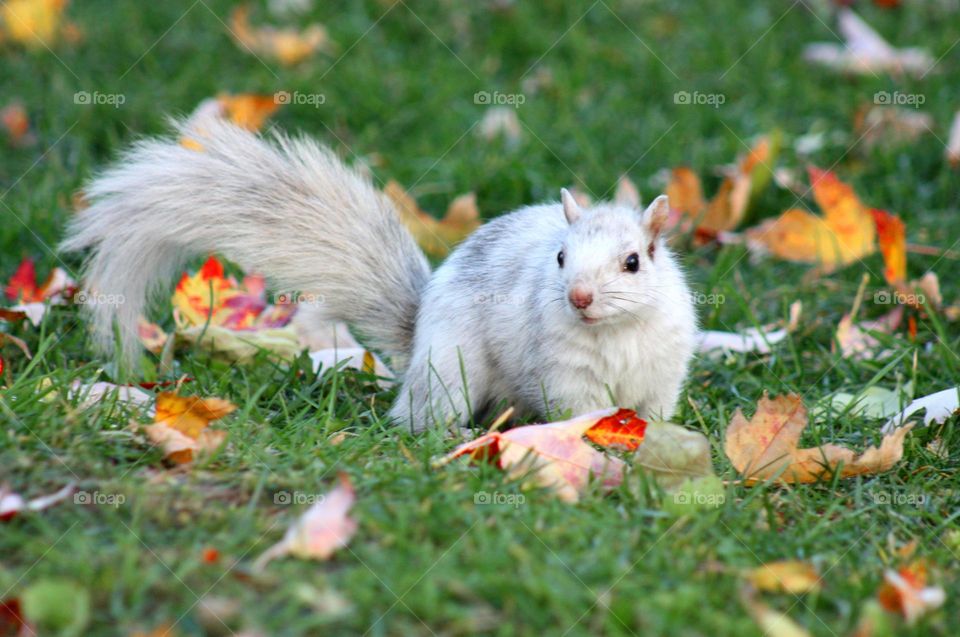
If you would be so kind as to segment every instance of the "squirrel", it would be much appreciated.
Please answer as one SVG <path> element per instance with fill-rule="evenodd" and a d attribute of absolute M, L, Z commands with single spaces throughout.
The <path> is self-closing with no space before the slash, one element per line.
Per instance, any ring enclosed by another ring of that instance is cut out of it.
<path fill-rule="evenodd" d="M 173 123 L 177 137 L 141 140 L 84 188 L 90 205 L 73 218 L 61 248 L 69 252 L 90 249 L 83 271 L 87 288 L 123 295 L 124 304 L 90 304 L 94 341 L 103 353 L 112 354 L 119 329 L 120 357 L 132 363 L 139 354 L 138 323 L 152 297 L 160 295 L 188 259 L 214 251 L 264 275 L 276 285 L 324 300 L 309 311 L 319 320 L 346 322 L 370 348 L 386 355 L 402 383 L 389 416 L 417 432 L 430 426 L 465 427 L 486 409 L 510 404 L 519 415 L 544 416 L 567 409 L 580 413 L 614 405 L 632 408 L 643 418 L 672 416 L 695 346 L 696 316 L 685 276 L 663 238 L 670 205 L 663 194 L 645 208 L 609 203 L 581 207 L 567 190 L 561 190 L 561 202 L 524 207 L 487 222 L 461 243 L 434 272 L 390 200 L 359 172 L 343 164 L 332 151 L 312 140 L 275 133 L 268 139 L 221 119 Z M 185 137 L 200 142 L 189 146 L 178 141 Z"/>

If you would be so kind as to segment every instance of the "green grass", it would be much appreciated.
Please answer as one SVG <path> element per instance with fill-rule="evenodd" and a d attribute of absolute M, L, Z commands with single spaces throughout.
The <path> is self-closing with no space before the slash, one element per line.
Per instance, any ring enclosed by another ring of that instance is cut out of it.
<path fill-rule="evenodd" d="M 240 410 L 223 421 L 231 443 L 222 453 L 190 471 L 165 471 L 159 454 L 128 428 L 129 413 L 110 403 L 83 410 L 64 397 L 71 381 L 109 378 L 109 363 L 91 352 L 75 307 L 51 310 L 40 329 L 14 327 L 37 354 L 29 363 L 8 347 L 0 394 L 0 482 L 34 496 L 74 481 L 82 491 L 124 496 L 121 506 L 61 504 L 42 513 L 22 515 L 0 527 L 0 591 L 11 597 L 47 578 L 71 579 L 90 593 L 93 613 L 85 634 L 122 634 L 174 622 L 179 635 L 220 635 L 251 628 L 270 635 L 354 634 L 389 635 L 549 634 L 760 635 L 738 598 L 739 571 L 773 559 L 810 559 L 826 577 L 822 594 L 765 596 L 815 635 L 849 635 L 880 583 L 892 544 L 915 540 L 948 597 L 945 607 L 909 629 L 890 619 L 898 634 L 951 635 L 960 606 L 957 535 L 960 437 L 956 419 L 909 435 L 904 460 L 890 473 L 821 485 L 747 488 L 731 484 L 722 507 L 678 518 L 664 512 L 657 492 L 635 487 L 568 505 L 541 491 L 526 491 L 521 507 L 474 505 L 476 491 L 520 493 L 520 486 L 493 469 L 459 465 L 433 470 L 429 462 L 454 444 L 437 433 L 414 437 L 384 423 L 391 392 L 375 393 L 362 377 L 261 364 L 225 367 L 200 351 L 179 353 L 176 373 L 194 377 L 185 392 L 228 397 Z M 777 129 L 785 135 L 778 165 L 833 167 L 869 204 L 901 214 L 911 241 L 949 249 L 960 234 L 956 175 L 943 163 L 943 143 L 954 108 L 960 55 L 950 3 L 911 3 L 897 12 L 859 3 L 866 18 L 895 44 L 927 46 L 940 62 L 925 79 L 846 78 L 811 67 L 801 59 L 803 45 L 836 37 L 800 3 L 628 2 L 318 3 L 304 19 L 325 22 L 340 51 L 291 69 L 260 62 L 233 45 L 223 25 L 232 5 L 225 0 L 191 2 L 76 2 L 68 13 L 87 33 L 84 43 L 30 51 L 3 47 L 0 104 L 19 97 L 28 107 L 38 144 L 0 153 L 0 277 L 7 278 L 23 256 L 34 256 L 44 271 L 60 263 L 75 272 L 79 260 L 53 254 L 71 212 L 71 196 L 92 173 L 138 136 L 162 132 L 167 114 L 188 114 L 201 99 L 222 92 L 295 90 L 326 95 L 323 107 L 287 106 L 273 120 L 283 128 L 307 131 L 351 159 L 367 160 L 379 181 L 393 178 L 410 187 L 426 209 L 440 212 L 454 195 L 474 189 L 485 217 L 554 197 L 568 184 L 602 196 L 627 172 L 650 200 L 662 188 L 661 169 L 689 163 L 715 188 L 713 167 L 734 161 L 754 136 Z M 798 392 L 812 405 L 834 393 L 914 381 L 917 396 L 960 384 L 957 327 L 941 317 L 919 317 L 916 338 L 892 337 L 889 355 L 873 361 L 846 361 L 830 348 L 837 322 L 849 307 L 863 272 L 870 278 L 863 314 L 873 317 L 886 309 L 869 301 L 883 285 L 878 254 L 824 279 L 811 278 L 806 267 L 748 258 L 740 247 L 686 249 L 683 259 L 698 290 L 725 296 L 725 303 L 701 311 L 705 328 L 745 327 L 782 318 L 793 299 L 805 303 L 801 328 L 771 354 L 697 359 L 675 422 L 703 431 L 715 445 L 714 464 L 723 479 L 737 478 L 721 450 L 722 433 L 736 407 L 751 411 L 762 393 Z M 275 505 L 275 493 L 324 493 L 346 471 L 357 486 L 357 537 L 328 563 L 282 559 L 254 577 L 249 565 L 304 507 Z M 914 143 L 866 150 L 852 131 L 853 114 L 879 90 L 922 94 L 937 126 Z M 476 91 L 523 93 L 520 142 L 486 141 L 472 129 L 488 108 L 473 102 Z M 835 441 L 860 448 L 877 441 L 880 422 L 835 413 L 815 423 L 803 442 Z M 910 255 L 910 276 L 936 271 L 948 302 L 960 298 L 957 260 Z M 771 186 L 754 205 L 752 221 L 807 202 Z M 74 104 L 75 91 L 124 94 L 121 108 Z M 724 94 L 721 107 L 676 105 L 675 91 Z M 792 150 L 799 135 L 828 132 L 826 144 L 807 158 Z M 921 506 L 878 504 L 875 495 L 925 496 Z M 235 605 L 218 620 L 200 609 L 200 598 Z M 935 437 L 944 440 L 949 456 L 941 459 L 926 448 Z M 548 75 L 551 81 L 534 91 L 523 80 Z M 218 549 L 220 562 L 203 563 L 206 547 Z M 351 434 L 338 446 L 329 439 L 344 427 Z"/>

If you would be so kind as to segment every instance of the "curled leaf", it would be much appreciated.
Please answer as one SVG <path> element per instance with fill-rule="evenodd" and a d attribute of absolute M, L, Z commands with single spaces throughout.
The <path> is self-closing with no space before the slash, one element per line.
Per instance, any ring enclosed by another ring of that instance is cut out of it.
<path fill-rule="evenodd" d="M 871 447 L 859 454 L 847 448 L 831 444 L 805 449 L 798 449 L 799 439 L 808 422 L 806 410 L 799 396 L 792 394 L 771 399 L 765 396 L 759 401 L 754 416 L 748 421 L 739 408 L 732 418 L 726 433 L 724 450 L 731 463 L 748 483 L 775 479 L 782 483 L 812 483 L 839 473 L 840 478 L 883 472 L 893 467 L 902 458 L 904 439 L 913 425 L 905 426 L 884 437 L 879 447 Z"/>

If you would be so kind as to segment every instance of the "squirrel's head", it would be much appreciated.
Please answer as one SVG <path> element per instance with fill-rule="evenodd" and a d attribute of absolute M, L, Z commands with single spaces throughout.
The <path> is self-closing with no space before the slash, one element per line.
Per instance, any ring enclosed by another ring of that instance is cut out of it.
<path fill-rule="evenodd" d="M 643 315 L 664 298 L 660 288 L 667 283 L 662 275 L 673 266 L 672 258 L 663 244 L 662 235 L 670 210 L 667 195 L 658 196 L 645 210 L 627 205 L 602 203 L 588 208 L 581 207 L 565 188 L 561 193 L 562 206 L 569 228 L 557 250 L 555 267 L 560 275 L 564 312 L 582 324 L 610 323 L 642 319 Z"/>

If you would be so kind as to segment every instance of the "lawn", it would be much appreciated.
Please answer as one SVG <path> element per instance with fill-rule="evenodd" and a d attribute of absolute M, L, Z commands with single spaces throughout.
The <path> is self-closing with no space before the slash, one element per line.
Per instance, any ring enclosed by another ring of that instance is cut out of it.
<path fill-rule="evenodd" d="M 39 327 L 3 326 L 30 345 L 32 360 L 5 346 L 0 393 L 0 482 L 25 495 L 47 494 L 72 481 L 93 503 L 67 502 L 0 523 L 0 601 L 40 583 L 65 580 L 86 593 L 59 603 L 69 617 L 89 598 L 89 622 L 74 635 L 126 635 L 172 625 L 170 635 L 349 635 L 764 635 L 741 601 L 742 573 L 764 562 L 793 558 L 812 562 L 824 580 L 819 594 L 764 594 L 763 600 L 815 635 L 851 635 L 870 607 L 899 547 L 914 541 L 946 603 L 911 627 L 891 613 L 883 617 L 893 635 L 954 635 L 959 614 L 960 433 L 957 417 L 908 435 L 903 460 L 890 472 L 810 485 L 744 487 L 723 451 L 723 433 L 737 407 L 751 415 L 763 394 L 799 393 L 809 407 L 826 404 L 833 392 L 911 386 L 918 397 L 960 384 L 957 324 L 936 313 L 916 314 L 916 336 L 900 330 L 876 359 L 844 358 L 833 345 L 837 325 L 867 275 L 862 315 L 872 319 L 891 309 L 874 296 L 885 287 L 879 253 L 825 276 L 807 266 L 752 257 L 742 245 L 697 245 L 683 236 L 676 243 L 696 291 L 717 302 L 699 307 L 702 327 L 732 331 L 784 319 L 792 301 L 804 303 L 799 328 L 770 352 L 697 357 L 673 422 L 704 433 L 712 443 L 715 471 L 728 483 L 721 506 L 677 514 L 664 505 L 665 494 L 640 480 L 605 496 L 595 489 L 571 505 L 542 489 L 526 489 L 491 466 L 431 465 L 457 442 L 437 431 L 413 437 L 384 419 L 393 395 L 354 371 L 313 372 L 306 358 L 280 366 L 263 354 L 255 364 L 224 364 L 202 350 L 177 352 L 175 370 L 160 380 L 191 376 L 184 394 L 226 397 L 240 408 L 219 424 L 229 435 L 227 447 L 192 468 L 169 469 L 159 452 L 128 428 L 131 413 L 111 400 L 83 410 L 66 395 L 71 382 L 114 379 L 115 367 L 92 350 L 77 307 L 53 307 Z M 306 12 L 283 18 L 254 2 L 256 21 L 325 24 L 337 50 L 289 67 L 248 54 L 233 42 L 226 27 L 233 4 L 228 0 L 148 2 L 92 0 L 70 4 L 66 15 L 83 30 L 83 40 L 29 48 L 1 43 L 0 107 L 19 99 L 28 111 L 35 143 L 0 152 L 0 279 L 6 280 L 25 256 L 34 258 L 42 276 L 58 264 L 76 275 L 81 257 L 56 254 L 76 193 L 95 171 L 138 137 L 165 132 L 167 116 L 188 114 L 203 99 L 224 92 L 323 94 L 323 104 L 286 104 L 270 123 L 322 139 L 350 162 L 365 162 L 379 184 L 394 179 L 409 189 L 424 209 L 440 214 L 454 196 L 473 190 L 485 219 L 524 205 L 558 198 L 561 186 L 608 198 L 621 174 L 634 179 L 647 202 L 664 189 L 666 169 L 687 164 L 704 177 L 707 194 L 720 182 L 715 169 L 745 154 L 757 136 L 776 132 L 783 139 L 776 166 L 802 172 L 808 163 L 833 170 L 869 204 L 901 215 L 909 242 L 939 249 L 909 256 L 909 277 L 936 272 L 946 301 L 960 300 L 960 261 L 940 254 L 960 238 L 957 175 L 943 159 L 960 70 L 956 2 L 914 2 L 889 10 L 861 0 L 856 10 L 896 46 L 925 46 L 939 62 L 922 78 L 837 74 L 803 61 L 805 44 L 839 39 L 826 2 L 779 1 L 411 2 L 387 0 L 308 2 Z M 357 536 L 328 561 L 282 559 L 253 574 L 251 562 L 280 537 L 311 497 L 335 487 L 338 471 L 348 474 L 357 490 Z M 934 129 L 909 143 L 864 144 L 854 127 L 855 115 L 881 91 L 922 97 Z M 835 442 L 862 449 L 879 441 L 883 420 L 827 409 L 803 437 L 804 445 Z M 490 106 L 474 99 L 478 92 L 520 97 L 518 139 L 486 138 L 480 123 Z M 771 184 L 752 204 L 746 226 L 795 206 L 818 211 L 813 201 Z M 524 496 L 518 505 L 478 505 L 479 492 Z M 77 103 L 81 91 L 124 97 L 121 105 Z M 681 91 L 714 103 L 677 103 Z"/>

